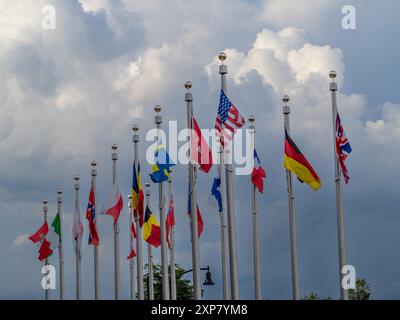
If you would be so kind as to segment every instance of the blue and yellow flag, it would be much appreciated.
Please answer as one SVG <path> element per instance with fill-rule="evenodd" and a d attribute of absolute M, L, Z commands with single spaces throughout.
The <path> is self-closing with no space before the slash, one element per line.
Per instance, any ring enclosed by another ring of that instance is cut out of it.
<path fill-rule="evenodd" d="M 175 165 L 170 158 L 168 154 L 164 145 L 163 144 L 159 144 L 155 152 L 155 162 L 152 168 L 152 173 L 150 174 L 151 180 L 155 183 L 161 183 L 166 181 L 170 178 L 169 177 L 170 168 Z"/>

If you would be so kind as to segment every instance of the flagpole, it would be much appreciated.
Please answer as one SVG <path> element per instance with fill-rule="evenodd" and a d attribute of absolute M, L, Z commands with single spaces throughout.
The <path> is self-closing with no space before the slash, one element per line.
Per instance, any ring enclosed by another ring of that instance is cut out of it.
<path fill-rule="evenodd" d="M 119 224 L 117 220 L 113 225 L 114 233 L 114 254 L 115 276 L 115 300 L 120 300 L 121 285 L 120 270 L 120 256 L 119 233 Z M 113 167 L 112 165 L 113 179 L 113 185 L 117 184 L 117 171 L 118 151 L 117 153 L 118 147 L 116 144 L 113 144 L 111 148 L 112 148 L 112 161 Z"/>
<path fill-rule="evenodd" d="M 154 282 L 153 271 L 152 250 L 151 246 L 148 242 L 147 246 L 148 254 L 148 292 L 149 300 L 154 300 Z M 149 209 L 150 207 L 150 200 L 151 194 L 150 183 L 146 183 L 146 205 Z"/>
<path fill-rule="evenodd" d="M 59 249 L 59 258 L 60 286 L 60 300 L 64 300 L 65 295 L 64 282 L 64 261 L 63 240 L 63 232 L 62 225 L 63 227 L 62 210 L 62 190 L 58 190 L 57 193 L 57 197 L 58 211 L 60 222 L 60 228 Z"/>
<path fill-rule="evenodd" d="M 144 300 L 144 295 L 143 272 L 143 260 L 142 237 L 142 229 L 140 225 L 140 218 L 138 213 L 136 217 L 134 217 L 135 221 L 137 236 L 136 246 L 137 250 L 137 276 L 138 300 Z M 133 136 L 134 148 L 134 170 L 138 170 L 139 161 L 139 157 L 138 146 L 140 139 L 138 132 L 140 128 L 136 125 L 132 127 L 133 132 L 134 132 Z"/>
<path fill-rule="evenodd" d="M 165 222 L 164 203 L 165 203 L 164 196 L 164 191 L 163 184 L 162 181 L 159 185 L 159 208 L 161 243 L 161 257 L 162 279 L 162 292 L 163 300 L 170 300 L 169 293 L 168 268 L 168 264 L 166 236 L 166 227 Z M 155 119 L 155 123 L 157 127 L 158 140 L 160 139 L 159 134 L 161 127 L 162 122 L 162 118 L 160 114 L 161 108 L 158 104 L 154 109 L 156 113 Z"/>
<path fill-rule="evenodd" d="M 233 182 L 232 153 L 231 155 L 232 150 L 225 150 L 225 156 L 229 160 L 225 162 L 226 189 L 227 201 L 228 234 L 229 242 L 230 274 L 231 286 L 231 300 L 239 300 L 238 262 L 237 253 L 237 240 L 236 233 L 235 210 L 234 205 Z M 227 57 L 226 53 L 222 52 L 219 55 L 219 60 L 221 61 L 221 65 L 219 67 L 219 73 L 221 76 L 221 88 L 223 92 L 227 95 L 226 73 L 228 73 L 227 66 L 223 64 Z"/>
<path fill-rule="evenodd" d="M 261 271 L 260 260 L 259 237 L 259 230 L 258 215 L 258 211 L 256 197 L 256 187 L 254 184 L 252 187 L 252 209 L 253 231 L 253 244 L 254 266 L 254 274 L 255 296 L 255 300 L 262 300 L 261 283 Z M 254 124 L 255 120 L 255 116 L 249 116 L 248 120 L 250 124 L 249 128 L 252 136 L 251 139 L 253 154 L 255 149 L 255 126 Z"/>
<path fill-rule="evenodd" d="M 47 221 L 48 211 L 48 200 L 43 200 L 43 205 L 44 223 L 48 222 Z M 48 289 L 44 289 L 45 293 L 45 300 L 50 300 L 50 290 Z M 49 265 L 49 261 L 46 257 L 44 265 L 47 267 Z"/>
<path fill-rule="evenodd" d="M 228 266 L 226 242 L 226 229 L 227 227 L 225 221 L 224 205 L 222 205 L 222 209 L 219 213 L 220 217 L 220 222 L 221 244 L 221 261 L 222 267 L 223 289 L 223 299 L 228 301 L 229 297 L 229 281 Z M 223 159 L 223 149 L 221 145 L 219 145 L 218 148 L 219 157 L 218 172 L 220 183 L 221 202 L 224 203 L 223 188 L 223 183 L 222 179 L 223 177 L 222 173 Z"/>
<path fill-rule="evenodd" d="M 81 254 L 78 241 L 79 243 L 80 239 L 76 240 L 76 253 L 75 251 L 76 259 L 76 298 L 77 300 L 81 300 Z M 76 175 L 74 179 L 75 181 L 74 187 L 75 191 L 75 209 L 76 213 L 74 214 L 79 214 L 80 212 L 79 207 L 80 209 L 80 177 Z M 79 217 L 79 222 L 80 220 L 80 215 Z"/>
<path fill-rule="evenodd" d="M 336 126 L 337 106 L 337 93 L 338 87 L 335 81 L 337 74 L 335 71 L 331 71 L 329 75 L 332 80 L 330 84 L 330 88 L 332 100 L 332 115 L 334 151 L 335 174 L 336 196 L 337 215 L 338 233 L 339 259 L 339 267 L 340 289 L 341 300 L 348 300 L 348 291 L 343 288 L 342 284 L 343 276 L 342 272 L 343 268 L 346 264 L 346 249 L 345 240 L 344 221 L 343 200 L 340 167 L 339 161 L 337 156 L 336 147 L 336 134 L 335 130 Z"/>
<path fill-rule="evenodd" d="M 176 285 L 176 280 L 175 259 L 175 227 L 176 226 L 172 225 L 170 231 L 170 266 L 171 296 L 171 300 L 177 300 Z M 172 178 L 170 174 L 168 181 L 169 200 L 172 196 Z"/>
<path fill-rule="evenodd" d="M 94 245 L 96 246 L 93 246 L 94 252 L 94 272 L 95 292 L 95 300 L 100 300 L 100 285 L 99 254 L 99 246 Z M 97 220 L 97 216 L 96 193 L 96 183 L 97 171 L 96 166 L 97 168 L 97 162 L 92 160 L 91 164 L 92 168 L 91 172 L 93 189 L 94 194 L 95 198 L 93 205 L 95 209 L 95 217 L 94 222 L 98 221 Z"/>
<path fill-rule="evenodd" d="M 132 233 L 133 215 L 132 199 L 132 195 L 128 195 L 128 203 L 129 223 L 129 252 L 132 252 L 133 248 L 133 240 L 134 238 Z M 130 261 L 130 299 L 132 300 L 136 300 L 135 293 L 134 269 L 134 258 L 131 258 Z"/>
<path fill-rule="evenodd" d="M 190 218 L 191 224 L 192 255 L 193 273 L 194 295 L 194 300 L 201 300 L 200 274 L 200 261 L 199 248 L 198 225 L 197 208 L 195 172 L 195 167 L 191 159 L 191 155 L 189 155 L 189 192 L 191 208 L 190 209 L 191 214 Z M 193 139 L 192 135 L 193 125 L 192 127 L 193 119 L 193 96 L 189 91 L 192 87 L 192 82 L 186 82 L 185 87 L 188 91 L 185 95 L 185 100 L 187 104 L 187 126 L 190 131 L 190 146 L 189 153 L 191 152 Z"/>
<path fill-rule="evenodd" d="M 298 271 L 297 246 L 296 222 L 294 202 L 295 198 L 293 187 L 292 178 L 292 173 L 286 169 L 287 185 L 288 194 L 289 210 L 290 237 L 291 247 L 291 261 L 292 283 L 292 294 L 293 300 L 299 300 L 300 298 L 299 286 Z M 285 104 L 283 108 L 284 120 L 284 126 L 286 131 L 290 136 L 290 121 L 289 117 L 290 113 L 290 106 L 288 106 L 289 98 L 286 94 L 282 100 Z"/>

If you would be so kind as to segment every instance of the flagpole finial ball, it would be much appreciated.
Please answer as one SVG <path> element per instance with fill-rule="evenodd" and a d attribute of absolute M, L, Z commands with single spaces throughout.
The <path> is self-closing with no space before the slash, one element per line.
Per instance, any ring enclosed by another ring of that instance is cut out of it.
<path fill-rule="evenodd" d="M 138 125 L 134 125 L 132 128 L 132 129 L 134 132 L 138 132 L 139 130 L 139 126 Z"/>
<path fill-rule="evenodd" d="M 112 147 L 111 147 L 113 151 L 116 151 L 118 149 L 118 145 L 117 144 L 113 144 Z"/>
<path fill-rule="evenodd" d="M 337 74 L 337 72 L 333 70 L 329 72 L 329 76 L 332 80 L 336 78 Z"/>
<path fill-rule="evenodd" d="M 74 178 L 74 179 L 77 183 L 80 179 L 80 178 L 77 174 Z"/>
<path fill-rule="evenodd" d="M 248 118 L 248 120 L 250 123 L 254 123 L 255 121 L 255 117 L 252 115 L 251 114 Z"/>
<path fill-rule="evenodd" d="M 185 89 L 190 90 L 192 87 L 192 82 L 188 81 L 184 84 Z"/>
<path fill-rule="evenodd" d="M 91 164 L 92 167 L 96 167 L 97 166 L 97 162 L 96 161 L 92 161 Z"/>
<path fill-rule="evenodd" d="M 285 103 L 287 103 L 291 100 L 290 99 L 288 95 L 284 95 L 282 99 L 282 101 Z"/>
<path fill-rule="evenodd" d="M 154 108 L 154 110 L 156 113 L 160 113 L 161 111 L 161 106 L 160 105 L 156 105 Z"/>
<path fill-rule="evenodd" d="M 218 57 L 221 62 L 223 63 L 227 58 L 227 54 L 225 52 L 221 52 Z"/>

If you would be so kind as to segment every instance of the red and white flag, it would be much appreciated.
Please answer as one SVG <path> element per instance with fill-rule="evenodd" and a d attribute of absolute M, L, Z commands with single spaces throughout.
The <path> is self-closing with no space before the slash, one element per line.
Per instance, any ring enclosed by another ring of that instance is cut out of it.
<path fill-rule="evenodd" d="M 123 208 L 123 199 L 119 189 L 119 184 L 117 180 L 116 182 L 113 186 L 112 194 L 111 194 L 105 210 L 102 210 L 102 213 L 105 214 L 112 216 L 114 220 L 114 224 L 116 224 L 117 223 L 121 212 Z"/>
<path fill-rule="evenodd" d="M 199 164 L 199 169 L 204 172 L 208 173 L 212 167 L 213 163 L 212 152 L 203 136 L 200 128 L 195 118 L 193 116 L 193 130 L 192 149 L 191 156 L 194 161 Z"/>

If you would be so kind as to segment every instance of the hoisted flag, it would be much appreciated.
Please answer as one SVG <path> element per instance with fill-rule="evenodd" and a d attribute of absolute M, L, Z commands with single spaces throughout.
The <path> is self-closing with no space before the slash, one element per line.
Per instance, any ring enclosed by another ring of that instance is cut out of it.
<path fill-rule="evenodd" d="M 203 232 L 204 225 L 200 210 L 197 203 L 197 213 L 198 231 L 198 236 L 200 239 L 200 237 Z M 188 214 L 190 218 L 191 216 L 191 203 L 190 194 L 189 192 L 188 203 Z"/>
<path fill-rule="evenodd" d="M 114 224 L 116 224 L 117 223 L 121 212 L 123 208 L 123 203 L 122 194 L 120 193 L 118 180 L 116 180 L 116 181 L 113 185 L 112 193 L 111 194 L 105 209 L 102 213 L 111 216 L 114 220 Z"/>
<path fill-rule="evenodd" d="M 348 184 L 349 178 L 349 176 L 347 168 L 345 164 L 345 160 L 346 160 L 348 156 L 352 151 L 349 141 L 346 135 L 342 126 L 340 118 L 339 113 L 337 113 L 336 118 L 336 126 L 335 130 L 336 144 L 336 150 L 339 163 L 344 177 L 345 183 L 346 184 Z"/>
<path fill-rule="evenodd" d="M 131 251 L 128 257 L 127 256 L 127 260 L 130 260 L 136 257 L 136 251 L 134 249 L 134 242 L 135 238 L 137 241 L 137 236 L 136 231 L 135 224 L 133 221 L 131 225 L 131 229 L 130 231 L 132 235 Z"/>
<path fill-rule="evenodd" d="M 284 168 L 290 171 L 297 176 L 300 182 L 304 182 L 308 184 L 313 190 L 317 191 L 321 186 L 321 180 L 308 161 L 298 148 L 285 129 L 285 145 L 284 164 Z"/>
<path fill-rule="evenodd" d="M 173 226 L 175 226 L 174 207 L 173 197 L 171 194 L 169 204 L 169 210 L 166 219 L 166 235 L 167 239 L 168 247 L 171 248 L 170 238 L 170 234 Z"/>
<path fill-rule="evenodd" d="M 226 142 L 225 139 L 229 142 L 229 141 L 233 140 L 233 137 L 237 129 L 240 129 L 245 123 L 244 117 L 240 114 L 238 110 L 231 102 L 226 96 L 222 89 L 221 91 L 220 98 L 220 102 L 215 126 L 216 132 L 217 137 L 219 137 L 222 147 L 225 147 Z"/>
<path fill-rule="evenodd" d="M 159 247 L 161 244 L 161 234 L 160 227 L 156 218 L 149 208 L 150 207 L 146 207 L 145 218 L 144 216 L 143 232 L 143 236 L 144 240 L 155 247 Z"/>
<path fill-rule="evenodd" d="M 212 154 L 211 150 L 208 145 L 202 134 L 201 130 L 195 118 L 193 116 L 193 132 L 192 149 L 191 156 L 194 161 L 199 164 L 199 169 L 204 172 L 208 173 L 212 167 L 213 163 Z"/>
<path fill-rule="evenodd" d="M 134 162 L 133 167 L 132 192 L 132 203 L 134 216 L 136 219 L 139 218 L 139 224 L 141 228 L 143 226 L 144 200 L 144 195 L 141 182 L 140 171 L 140 164 L 138 163 L 137 169 L 135 164 Z"/>
<path fill-rule="evenodd" d="M 254 186 L 258 189 L 260 193 L 263 193 L 264 183 L 264 178 L 266 178 L 266 174 L 264 170 L 261 165 L 257 152 L 254 149 L 254 166 L 253 171 L 251 176 L 251 180 Z"/>
<path fill-rule="evenodd" d="M 221 178 L 218 176 L 214 176 L 213 182 L 209 198 L 208 204 L 219 210 L 219 212 L 223 212 L 222 196 L 220 186 L 221 188 Z"/>
<path fill-rule="evenodd" d="M 152 173 L 150 174 L 151 180 L 155 183 L 161 183 L 167 181 L 169 177 L 169 172 L 171 167 L 175 165 L 170 158 L 163 144 L 159 144 L 155 152 L 155 160 L 152 169 Z"/>
<path fill-rule="evenodd" d="M 86 215 L 89 225 L 89 242 L 88 240 L 89 245 L 99 246 L 99 238 L 97 230 L 96 221 L 95 199 L 94 188 L 93 184 L 92 184 L 90 192 L 89 198 Z"/>

